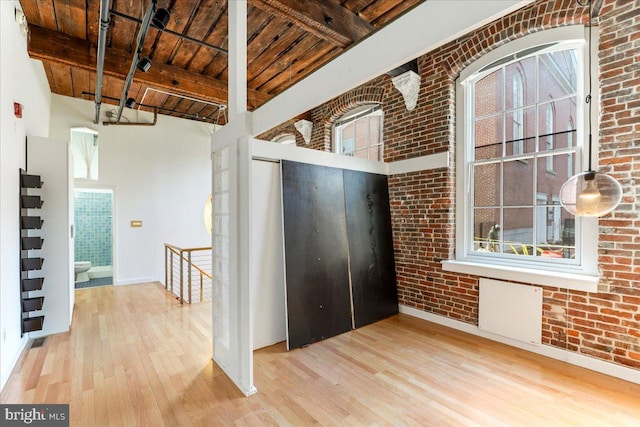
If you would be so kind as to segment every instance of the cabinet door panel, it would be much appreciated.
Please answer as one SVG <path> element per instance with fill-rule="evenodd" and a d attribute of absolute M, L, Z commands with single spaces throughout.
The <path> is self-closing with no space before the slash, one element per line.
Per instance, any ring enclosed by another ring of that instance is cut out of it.
<path fill-rule="evenodd" d="M 372 323 L 398 313 L 397 290 L 387 176 L 348 170 L 344 170 L 344 181 L 351 278 L 353 296 L 354 320 L 356 328 Z"/>
<path fill-rule="evenodd" d="M 284 225 L 288 348 L 292 349 L 349 331 L 352 327 L 347 247 L 346 220 L 342 170 L 333 168 L 286 161 L 282 161 L 283 201 L 283 211 Z"/>

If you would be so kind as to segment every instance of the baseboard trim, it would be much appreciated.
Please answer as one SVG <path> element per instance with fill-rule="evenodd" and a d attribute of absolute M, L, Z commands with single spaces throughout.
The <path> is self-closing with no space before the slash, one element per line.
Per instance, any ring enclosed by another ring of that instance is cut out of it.
<path fill-rule="evenodd" d="M 154 282 L 153 278 L 151 277 L 140 277 L 142 278 L 138 278 L 123 280 L 118 280 L 114 283 L 117 285 L 130 285 Z"/>
<path fill-rule="evenodd" d="M 640 371 L 587 356 L 577 353 L 545 345 L 534 345 L 504 337 L 481 330 L 477 326 L 442 316 L 422 311 L 415 308 L 403 305 L 399 305 L 399 312 L 447 327 L 508 345 L 558 360 L 630 382 L 640 384 Z"/>

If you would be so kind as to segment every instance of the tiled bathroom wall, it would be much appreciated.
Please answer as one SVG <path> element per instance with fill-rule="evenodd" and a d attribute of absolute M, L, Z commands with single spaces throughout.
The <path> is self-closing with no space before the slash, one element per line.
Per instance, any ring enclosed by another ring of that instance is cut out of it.
<path fill-rule="evenodd" d="M 112 266 L 112 240 L 113 232 L 112 227 L 113 193 L 109 191 L 79 190 L 75 189 L 75 208 L 74 212 L 75 218 L 75 261 L 91 261 L 92 266 Z"/>

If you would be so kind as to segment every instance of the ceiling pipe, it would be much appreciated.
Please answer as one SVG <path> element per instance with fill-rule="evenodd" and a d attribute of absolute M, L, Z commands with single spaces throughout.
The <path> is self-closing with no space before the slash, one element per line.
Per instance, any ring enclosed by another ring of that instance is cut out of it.
<path fill-rule="evenodd" d="M 151 22 L 151 19 L 156 7 L 156 0 L 152 0 L 144 16 L 138 33 L 136 50 L 135 50 L 131 66 L 128 75 L 127 75 L 121 96 L 117 114 L 116 123 L 119 123 L 121 118 L 122 114 L 127 98 L 128 92 L 130 88 L 137 65 L 140 58 L 145 39 Z"/>
<path fill-rule="evenodd" d="M 125 126 L 155 126 L 157 123 L 158 114 L 157 110 L 154 110 L 154 118 L 152 122 L 129 122 L 107 121 L 103 121 L 103 125 L 108 126 L 108 125 Z"/>
<path fill-rule="evenodd" d="M 100 13 L 99 17 L 100 25 L 98 39 L 97 61 L 96 70 L 96 83 L 95 106 L 95 118 L 94 123 L 98 125 L 101 106 L 102 96 L 102 85 L 104 66 L 104 60 L 105 54 L 107 33 L 110 21 L 109 16 L 110 0 L 101 0 L 100 5 Z"/>

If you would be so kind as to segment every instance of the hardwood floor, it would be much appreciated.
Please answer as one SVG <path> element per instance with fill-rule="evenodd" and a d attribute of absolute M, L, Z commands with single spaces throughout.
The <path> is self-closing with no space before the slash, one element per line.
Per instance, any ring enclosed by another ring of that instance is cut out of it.
<path fill-rule="evenodd" d="M 48 337 L 43 346 L 24 351 L 0 399 L 4 403 L 70 403 L 71 426 L 120 426 L 315 425 L 526 426 L 637 426 L 640 422 L 640 386 L 402 315 L 287 353 L 283 343 L 255 352 L 255 384 L 259 393 L 246 399 L 211 361 L 211 304 L 179 305 L 155 283 L 131 286 L 78 289 L 72 332 Z"/>

